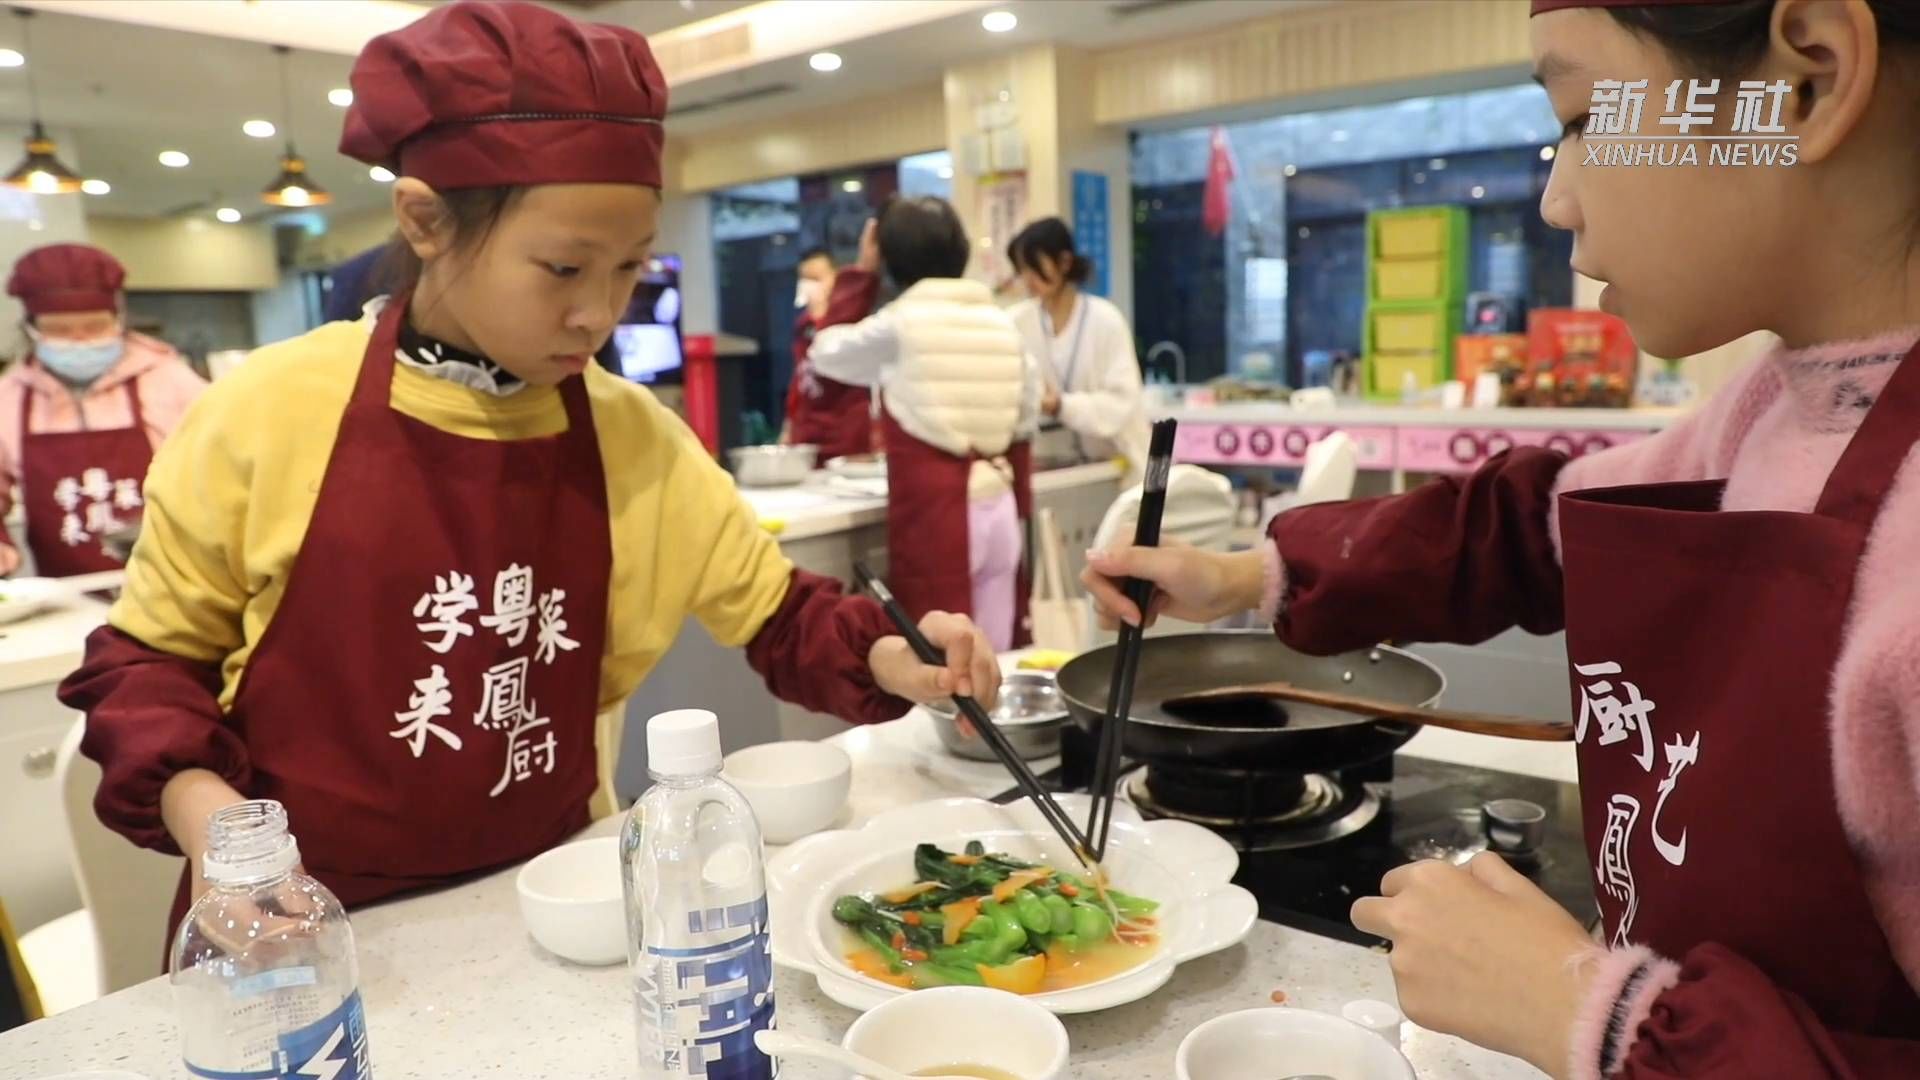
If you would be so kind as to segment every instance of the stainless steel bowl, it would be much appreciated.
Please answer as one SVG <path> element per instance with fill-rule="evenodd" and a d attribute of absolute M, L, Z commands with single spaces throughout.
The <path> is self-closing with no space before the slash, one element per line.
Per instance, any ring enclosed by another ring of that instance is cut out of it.
<path fill-rule="evenodd" d="M 1062 730 L 1070 718 L 1052 673 L 1022 671 L 1003 677 L 997 707 L 990 715 L 1021 758 L 1028 760 L 1051 756 L 1060 753 Z M 962 735 L 957 724 L 957 710 L 949 700 L 929 705 L 940 740 L 956 756 L 972 760 L 997 761 L 991 747 L 977 734 Z"/>
<path fill-rule="evenodd" d="M 729 454 L 737 484 L 750 487 L 787 486 L 802 483 L 815 465 L 819 448 L 811 444 L 763 445 L 733 448 Z"/>

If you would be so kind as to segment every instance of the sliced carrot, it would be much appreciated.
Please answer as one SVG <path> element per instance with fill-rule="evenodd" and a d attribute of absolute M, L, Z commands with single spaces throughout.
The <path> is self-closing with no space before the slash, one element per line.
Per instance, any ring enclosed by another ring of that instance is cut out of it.
<path fill-rule="evenodd" d="M 891 904 L 905 904 L 926 893 L 943 887 L 937 882 L 921 882 L 905 888 L 881 894 L 881 899 Z"/>
<path fill-rule="evenodd" d="M 904 960 L 911 962 L 921 962 L 926 960 L 930 957 L 926 952 L 916 949 L 908 948 L 901 951 Z"/>
<path fill-rule="evenodd" d="M 847 954 L 847 963 L 858 973 L 885 983 L 905 989 L 911 989 L 912 981 L 908 974 L 891 972 L 885 963 L 873 950 L 863 949 Z"/>
<path fill-rule="evenodd" d="M 909 911 L 903 915 L 902 920 L 906 925 L 917 927 L 923 925 L 924 921 L 919 912 Z"/>
<path fill-rule="evenodd" d="M 893 948 L 897 951 L 904 949 L 906 944 L 904 932 L 896 931 L 892 936 L 890 943 Z"/>
<path fill-rule="evenodd" d="M 977 965 L 977 970 L 988 987 L 1018 994 L 1032 994 L 1040 990 L 1045 978 L 1048 959 L 1044 956 L 1029 956 L 1008 964 L 996 966 Z"/>
<path fill-rule="evenodd" d="M 1074 898 L 1080 896 L 1080 890 L 1075 886 L 1070 883 L 1063 883 L 1059 888 L 1060 894 L 1068 898 Z"/>
<path fill-rule="evenodd" d="M 948 857 L 948 862 L 962 866 L 971 866 L 979 864 L 983 860 L 984 856 L 965 854 L 955 854 Z"/>
<path fill-rule="evenodd" d="M 1020 891 L 1028 886 L 1044 880 L 1051 876 L 1052 870 L 1042 869 L 1017 871 L 994 887 L 993 896 L 997 902 L 1005 903 Z"/>
<path fill-rule="evenodd" d="M 982 899 L 976 897 L 942 906 L 940 910 L 944 917 L 943 940 L 946 945 L 952 946 L 959 942 L 964 931 L 980 914 Z"/>

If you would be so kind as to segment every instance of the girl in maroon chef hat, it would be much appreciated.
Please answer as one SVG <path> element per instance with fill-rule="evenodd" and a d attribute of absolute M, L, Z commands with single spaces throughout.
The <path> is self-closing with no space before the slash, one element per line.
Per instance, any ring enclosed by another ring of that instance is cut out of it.
<path fill-rule="evenodd" d="M 609 812 L 621 704 L 666 651 L 689 615 L 746 657 L 780 698 L 851 720 L 883 720 L 955 690 L 993 697 L 999 674 L 991 652 L 967 618 L 934 612 L 921 625 L 947 655 L 947 667 L 922 666 L 873 602 L 841 596 L 839 583 L 796 570 L 683 423 L 646 391 L 590 363 L 628 304 L 654 239 L 660 204 L 664 80 L 642 36 L 617 27 L 583 24 L 532 3 L 451 3 L 369 43 L 355 63 L 342 152 L 392 170 L 399 284 L 365 315 L 259 351 L 209 393 L 153 465 L 147 520 L 123 593 L 61 697 L 89 714 L 83 748 L 105 771 L 96 804 L 103 821 L 141 845 L 199 856 L 210 812 L 249 796 L 285 803 L 308 869 L 351 907 L 527 858 Z M 176 921 L 200 883 L 197 867 L 176 901 Z"/>
<path fill-rule="evenodd" d="M 6 288 L 23 306 L 29 351 L 0 378 L 0 518 L 17 496 L 24 503 L 27 545 L 39 576 L 65 576 L 120 568 L 122 562 L 106 547 L 107 538 L 138 525 L 144 504 L 142 487 L 154 452 L 207 384 L 166 343 L 126 330 L 124 306 L 125 267 L 108 252 L 85 244 L 58 244 L 31 250 L 15 264 Z M 19 548 L 0 532 L 0 574 L 13 573 L 22 564 Z"/>
<path fill-rule="evenodd" d="M 1261 550 L 1227 557 L 1182 548 L 1098 555 L 1086 580 L 1107 612 L 1138 619 L 1112 579 L 1143 575 L 1163 590 L 1152 610 L 1195 621 L 1260 606 L 1288 645 L 1316 654 L 1363 647 L 1384 638 L 1475 643 L 1511 626 L 1568 635 L 1586 833 L 1602 917 L 1600 945 L 1532 883 L 1489 853 L 1460 868 L 1438 861 L 1397 868 L 1351 912 L 1357 927 L 1390 939 L 1399 998 L 1414 1021 L 1524 1058 L 1559 1078 L 1891 1078 L 1920 1076 L 1920 564 L 1920 5 L 1907 0 L 1752 0 L 1693 4 L 1533 0 L 1534 68 L 1565 128 L 1541 212 L 1575 235 L 1573 267 L 1608 284 L 1601 300 L 1653 354 L 1681 358 L 1763 329 L 1782 340 L 1706 405 L 1656 438 L 1571 462 L 1546 449 L 1514 449 L 1463 480 L 1441 480 L 1401 496 L 1302 509 L 1277 517 Z M 1715 109 L 1703 136 L 1772 139 L 1774 166 L 1709 166 L 1711 143 L 1694 143 L 1700 166 L 1605 165 L 1625 91 L 1645 93 L 1639 133 L 1666 135 L 1664 98 L 1676 79 L 1682 109 L 1693 79 Z"/>

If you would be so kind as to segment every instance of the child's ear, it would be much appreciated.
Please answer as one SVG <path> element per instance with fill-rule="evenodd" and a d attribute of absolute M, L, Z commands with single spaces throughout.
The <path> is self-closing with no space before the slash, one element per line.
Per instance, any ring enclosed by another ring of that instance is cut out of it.
<path fill-rule="evenodd" d="M 1881 66 L 1878 35 L 1873 14 L 1864 5 L 1823 3 L 1812 0 L 1783 0 L 1774 7 L 1768 65 L 1774 79 L 1786 80 L 1794 89 L 1791 129 L 1799 138 L 1799 159 L 1815 162 L 1827 157 L 1857 127 L 1867 112 Z"/>
<path fill-rule="evenodd" d="M 453 240 L 452 219 L 444 202 L 437 192 L 418 178 L 402 177 L 393 182 L 392 201 L 396 223 L 401 235 L 417 257 L 424 262 L 445 254 L 451 249 Z"/>

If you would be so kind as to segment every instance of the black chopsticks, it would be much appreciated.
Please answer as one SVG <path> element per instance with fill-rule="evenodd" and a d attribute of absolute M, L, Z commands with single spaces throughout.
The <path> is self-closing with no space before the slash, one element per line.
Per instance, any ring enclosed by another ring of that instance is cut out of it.
<path fill-rule="evenodd" d="M 1011 773 L 1021 788 L 1077 859 L 1091 871 L 1096 863 L 1086 838 L 1023 760 L 977 700 L 970 696 L 955 694 L 952 699 L 960 711 L 974 726 L 982 738 Z M 856 560 L 854 570 L 857 582 L 877 600 L 921 661 L 931 665 L 945 665 L 945 658 L 924 636 L 882 580 L 871 572 L 864 562 Z"/>
<path fill-rule="evenodd" d="M 1152 582 L 1129 577 L 1122 588 L 1141 616 L 1141 626 L 1120 625 L 1106 713 L 1099 731 L 1090 815 L 1086 831 L 1092 843 L 1091 854 L 1096 863 L 1104 858 L 1118 784 L 1118 777 L 1146 618 L 1155 592 Z M 1134 540 L 1135 547 L 1158 547 L 1177 422 L 1170 418 L 1154 422 Z"/>

